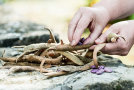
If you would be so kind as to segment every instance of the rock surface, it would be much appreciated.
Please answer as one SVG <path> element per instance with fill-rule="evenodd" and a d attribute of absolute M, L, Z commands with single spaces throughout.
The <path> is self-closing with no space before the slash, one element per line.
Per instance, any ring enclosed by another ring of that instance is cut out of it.
<path fill-rule="evenodd" d="M 35 72 L 24 72 L 13 74 L 9 74 L 8 72 L 10 71 L 7 69 L 1 69 L 0 72 L 0 90 L 40 90 L 134 90 L 134 67 L 129 67 L 124 65 L 117 59 L 109 56 L 101 55 L 99 58 L 100 63 L 104 64 L 106 67 L 110 67 L 113 71 L 112 73 L 105 73 L 101 75 L 92 74 L 89 70 L 81 72 L 77 72 L 67 75 L 46 79 L 46 75 L 45 77 L 42 73 L 34 71 Z M 19 53 L 16 52 L 12 49 L 7 49 L 6 52 L 5 56 L 14 56 Z M 3 47 L 0 51 L 0 55 L 4 49 Z M 0 60 L 0 64 L 2 65 L 5 63 L 1 61 Z"/>
<path fill-rule="evenodd" d="M 34 23 L 29 22 L 15 21 L 17 22 L 12 22 L 4 23 L 0 24 L 0 47 L 8 47 L 16 45 L 26 45 L 34 43 L 38 43 L 47 42 L 49 38 L 49 32 L 45 29 L 43 29 L 43 25 L 39 25 Z M 58 34 L 53 33 L 55 34 L 54 35 L 56 39 L 57 42 L 59 42 L 59 38 Z"/>

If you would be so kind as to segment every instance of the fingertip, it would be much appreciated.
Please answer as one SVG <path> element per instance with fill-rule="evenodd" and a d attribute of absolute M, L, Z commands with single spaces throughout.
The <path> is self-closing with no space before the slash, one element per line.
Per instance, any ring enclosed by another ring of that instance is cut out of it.
<path fill-rule="evenodd" d="M 74 39 L 71 43 L 72 46 L 75 45 L 75 41 Z"/>
<path fill-rule="evenodd" d="M 68 35 L 68 39 L 71 44 L 72 40 Z"/>
<path fill-rule="evenodd" d="M 90 47 L 89 50 L 94 50 L 94 49 L 96 45 L 94 45 Z"/>
<path fill-rule="evenodd" d="M 68 29 L 68 38 L 69 42 L 72 42 L 72 36 L 71 31 L 70 33 Z"/>
<path fill-rule="evenodd" d="M 77 34 L 79 33 L 74 33 L 72 43 L 71 41 L 71 45 L 77 45 L 77 44 L 80 40 L 81 39 L 81 35 Z"/>
<path fill-rule="evenodd" d="M 97 44 L 99 44 L 103 43 L 101 39 L 99 38 L 95 40 L 96 45 Z"/>
<path fill-rule="evenodd" d="M 72 46 L 77 45 L 78 42 L 74 39 L 73 39 L 71 43 Z"/>

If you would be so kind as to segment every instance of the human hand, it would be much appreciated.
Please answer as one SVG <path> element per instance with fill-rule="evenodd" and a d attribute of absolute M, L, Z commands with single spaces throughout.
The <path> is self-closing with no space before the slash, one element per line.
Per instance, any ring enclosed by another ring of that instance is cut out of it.
<path fill-rule="evenodd" d="M 134 20 L 129 20 L 131 21 L 124 21 L 117 23 L 113 25 L 104 33 L 96 40 L 95 39 L 96 44 L 98 44 L 106 42 L 106 40 L 107 36 L 111 33 L 115 33 L 125 38 L 125 40 L 122 38 L 118 38 L 117 42 L 113 43 L 106 43 L 106 45 L 101 51 L 104 53 L 114 55 L 123 55 L 123 56 L 127 55 L 134 43 Z M 91 46 L 93 47 L 90 47 L 90 49 L 94 49 L 95 46 Z"/>
<path fill-rule="evenodd" d="M 93 8 L 92 6 L 92 8 L 88 7 L 81 7 L 74 16 L 71 21 L 69 25 L 68 32 L 68 38 L 71 44 L 72 45 L 76 45 L 79 41 L 81 37 L 82 34 L 86 28 L 89 28 L 91 33 L 84 42 L 84 44 L 89 44 L 94 43 L 95 39 L 99 38 L 98 37 L 101 33 L 104 28 L 108 22 L 109 21 L 109 17 L 108 13 L 106 9 L 102 7 Z"/>

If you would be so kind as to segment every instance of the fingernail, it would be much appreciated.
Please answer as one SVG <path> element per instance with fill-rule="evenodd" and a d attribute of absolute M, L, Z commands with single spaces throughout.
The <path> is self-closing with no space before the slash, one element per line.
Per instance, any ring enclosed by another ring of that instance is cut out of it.
<path fill-rule="evenodd" d="M 74 39 L 71 43 L 71 45 L 75 45 L 75 41 Z"/>

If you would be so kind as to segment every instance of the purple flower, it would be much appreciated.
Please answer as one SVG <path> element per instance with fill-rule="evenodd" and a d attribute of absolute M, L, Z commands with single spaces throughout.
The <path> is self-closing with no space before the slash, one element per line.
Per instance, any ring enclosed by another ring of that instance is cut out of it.
<path fill-rule="evenodd" d="M 112 69 L 105 67 L 104 70 L 106 72 L 111 73 L 112 71 Z"/>
<path fill-rule="evenodd" d="M 99 69 L 93 69 L 92 68 L 91 73 L 96 73 Z"/>
<path fill-rule="evenodd" d="M 104 69 L 99 69 L 96 73 L 97 75 L 101 75 L 104 71 Z"/>

